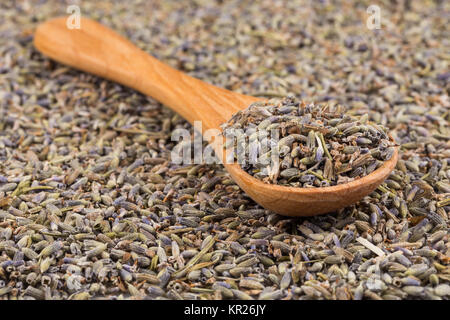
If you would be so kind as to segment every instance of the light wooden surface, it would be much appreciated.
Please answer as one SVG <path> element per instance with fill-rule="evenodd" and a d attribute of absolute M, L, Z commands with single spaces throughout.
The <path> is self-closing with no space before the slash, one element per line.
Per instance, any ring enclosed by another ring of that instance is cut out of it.
<path fill-rule="evenodd" d="M 35 47 L 44 54 L 59 62 L 119 83 L 152 97 L 174 110 L 191 123 L 201 120 L 203 130 L 215 128 L 220 129 L 220 125 L 227 121 L 236 112 L 245 108 L 251 103 L 261 99 L 232 92 L 206 83 L 174 69 L 141 50 L 113 31 L 90 19 L 81 18 L 81 29 L 67 29 L 65 17 L 50 20 L 39 26 L 35 32 L 34 41 Z M 224 166 L 239 186 L 253 199 L 264 207 L 280 214 L 291 216 L 309 216 L 334 211 L 357 201 L 374 190 L 381 183 L 385 180 L 397 163 L 398 153 L 396 149 L 393 157 L 380 168 L 369 175 L 350 183 L 321 188 L 297 188 L 266 184 L 244 172 L 237 164 L 225 164 Z"/>

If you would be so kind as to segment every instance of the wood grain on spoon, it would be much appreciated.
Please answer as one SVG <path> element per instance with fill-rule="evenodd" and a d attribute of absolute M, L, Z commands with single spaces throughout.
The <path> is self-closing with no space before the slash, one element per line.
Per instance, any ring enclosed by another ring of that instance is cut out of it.
<path fill-rule="evenodd" d="M 59 62 L 119 83 L 152 97 L 174 110 L 191 123 L 202 120 L 202 131 L 215 128 L 220 130 L 220 125 L 227 121 L 235 112 L 247 108 L 251 103 L 262 99 L 225 90 L 189 76 L 163 63 L 135 46 L 130 42 L 110 29 L 90 19 L 81 18 L 81 29 L 67 29 L 66 24 L 66 17 L 48 20 L 37 28 L 34 38 L 35 47 L 44 54 Z M 238 164 L 223 164 L 235 181 L 251 198 L 264 207 L 280 214 L 291 216 L 310 216 L 334 211 L 354 203 L 370 193 L 385 180 L 397 163 L 398 153 L 396 148 L 393 157 L 381 167 L 367 176 L 348 183 L 330 187 L 316 188 L 298 188 L 266 184 L 243 171 Z"/>

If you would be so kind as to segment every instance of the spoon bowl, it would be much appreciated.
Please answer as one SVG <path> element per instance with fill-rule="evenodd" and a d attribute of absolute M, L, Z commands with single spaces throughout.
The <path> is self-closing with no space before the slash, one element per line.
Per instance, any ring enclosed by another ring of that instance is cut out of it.
<path fill-rule="evenodd" d="M 66 16 L 50 20 L 40 25 L 35 32 L 34 45 L 42 53 L 57 61 L 70 66 L 122 84 L 154 98 L 178 113 L 192 124 L 196 121 L 201 121 L 203 133 L 209 129 L 217 129 L 237 112 L 248 107 L 252 103 L 263 99 L 233 92 L 211 85 L 174 69 L 141 50 L 110 29 L 90 19 L 81 18 L 80 29 L 69 29 L 66 25 Z M 264 183 L 245 172 L 237 163 L 229 164 L 223 161 L 226 169 L 237 184 L 254 200 L 263 207 L 282 215 L 291 216 L 311 216 L 334 211 L 356 202 L 371 192 L 386 179 L 397 163 L 398 151 L 396 147 L 393 156 L 378 169 L 366 176 L 351 182 L 330 187 L 310 188 L 297 188 Z M 223 146 L 217 143 L 217 148 Z"/>
<path fill-rule="evenodd" d="M 332 212 L 352 204 L 363 198 L 377 188 L 389 175 L 395 166 L 398 158 L 398 153 L 396 150 L 391 159 L 387 161 L 379 168 L 368 175 L 350 182 L 333 186 L 316 188 L 300 188 L 277 185 L 264 183 L 248 174 L 240 168 L 238 164 L 223 164 L 237 184 L 255 201 L 260 204 L 265 208 L 285 216 L 312 216 Z"/>

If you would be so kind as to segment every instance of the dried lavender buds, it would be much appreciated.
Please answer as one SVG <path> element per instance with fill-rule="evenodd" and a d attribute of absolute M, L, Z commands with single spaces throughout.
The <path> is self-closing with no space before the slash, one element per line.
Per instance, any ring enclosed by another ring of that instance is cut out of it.
<path fill-rule="evenodd" d="M 398 164 L 385 182 L 360 201 L 335 213 L 305 218 L 287 218 L 262 209 L 241 190 L 221 165 L 173 165 L 171 133 L 180 128 L 192 128 L 185 120 L 157 102 L 118 85 L 50 61 L 33 49 L 32 32 L 38 23 L 66 14 L 67 1 L 50 0 L 42 1 L 0 1 L 0 300 L 63 299 L 270 299 L 300 300 L 422 299 L 450 300 L 450 142 L 448 24 L 449 1 L 386 1 L 360 0 L 357 5 L 342 5 L 342 1 L 276 0 L 246 1 L 239 0 L 219 1 L 127 1 L 115 0 L 79 1 L 83 16 L 93 18 L 122 34 L 138 47 L 190 75 L 228 89 L 255 96 L 282 97 L 299 91 L 303 100 L 348 106 L 347 113 L 355 116 L 367 114 L 370 121 L 386 126 L 396 143 L 400 144 Z M 379 3 L 384 23 L 379 30 L 367 30 L 363 17 L 369 4 Z"/>
<path fill-rule="evenodd" d="M 291 96 L 280 99 L 252 103 L 248 108 L 238 112 L 223 126 L 224 135 L 230 138 L 226 146 L 235 145 L 235 157 L 245 171 L 264 182 L 295 187 L 324 187 L 349 182 L 367 175 L 375 170 L 392 157 L 394 150 L 394 143 L 390 141 L 385 127 L 369 122 L 367 115 L 353 116 L 345 114 L 345 109 L 341 106 L 306 104 Z M 245 153 L 244 161 L 240 161 L 242 155 L 239 153 Z"/>

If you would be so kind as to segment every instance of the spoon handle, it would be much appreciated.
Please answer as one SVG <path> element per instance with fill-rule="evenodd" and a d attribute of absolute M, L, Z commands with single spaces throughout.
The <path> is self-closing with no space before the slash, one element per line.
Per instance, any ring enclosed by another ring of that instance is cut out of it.
<path fill-rule="evenodd" d="M 242 109 L 258 99 L 257 98 L 236 93 L 217 87 L 187 75 L 165 64 L 138 48 L 130 42 L 110 29 L 92 20 L 85 18 L 81 18 L 80 29 L 69 29 L 66 25 L 66 17 L 51 19 L 37 28 L 34 38 L 34 45 L 39 51 L 57 61 L 70 66 L 122 84 L 154 98 L 174 110 L 191 123 L 198 120 L 202 122 L 203 130 L 217 128 L 237 111 Z"/>

